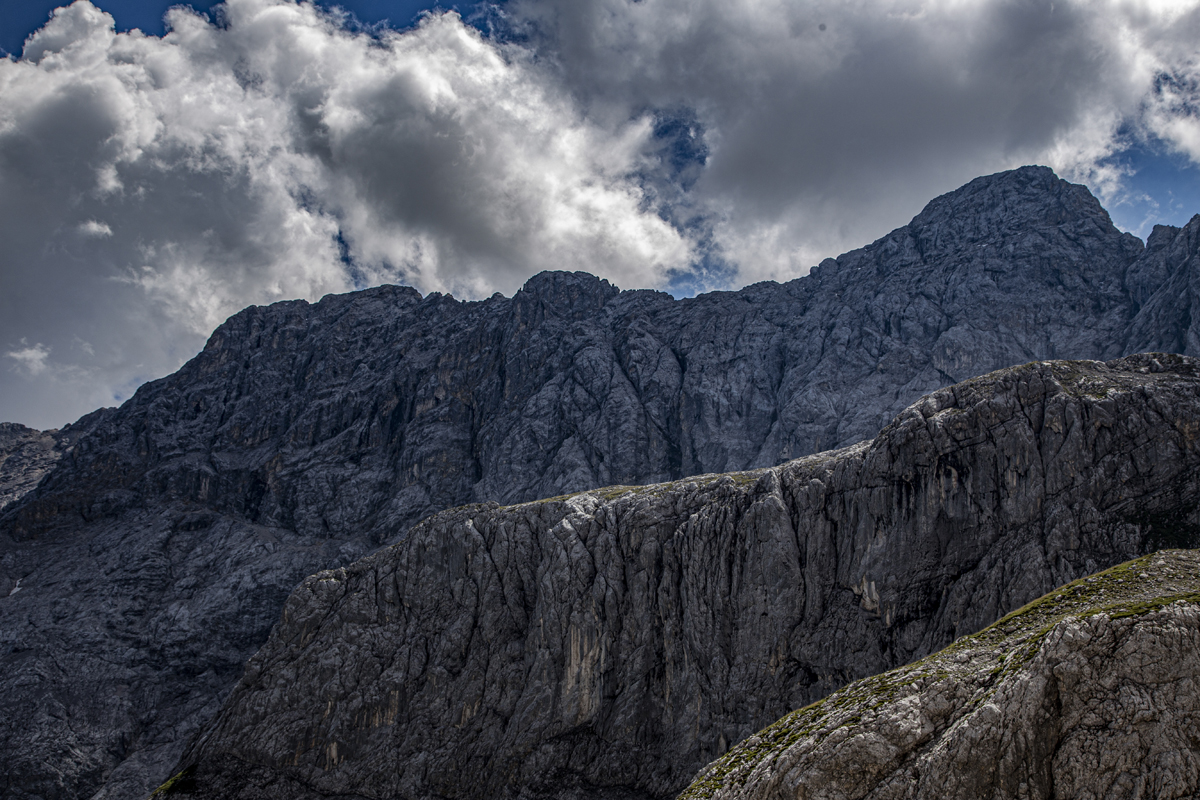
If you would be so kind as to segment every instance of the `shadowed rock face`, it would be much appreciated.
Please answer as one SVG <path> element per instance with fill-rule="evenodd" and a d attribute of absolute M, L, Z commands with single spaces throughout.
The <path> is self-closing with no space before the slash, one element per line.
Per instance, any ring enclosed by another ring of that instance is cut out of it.
<path fill-rule="evenodd" d="M 16 532 L 76 521 L 105 496 L 104 513 L 145 501 L 184 500 L 305 533 L 339 535 L 366 527 L 402 529 L 437 509 L 474 500 L 522 500 L 628 481 L 643 482 L 763 466 L 867 439 L 916 398 L 947 384 L 1013 364 L 1048 358 L 1110 358 L 1151 349 L 1189 354 L 1190 295 L 1179 287 L 1198 273 L 1200 217 L 1185 229 L 1158 227 L 1146 252 L 1134 237 L 1118 232 L 1088 190 L 1032 167 L 977 180 L 931 203 L 913 222 L 867 247 L 826 261 L 805 278 L 679 301 L 652 291 L 623 292 L 584 273 L 543 273 L 516 295 L 473 304 L 397 286 L 245 310 L 220 327 L 199 356 L 171 377 L 147 384 L 46 489 L 11 518 Z"/>
<path fill-rule="evenodd" d="M 674 480 L 695 474 L 763 467 L 868 438 L 920 395 L 975 374 L 1041 357 L 1110 358 L 1129 352 L 1132 335 L 1190 352 L 1191 296 L 1174 288 L 1196 271 L 1197 227 L 1157 229 L 1150 249 L 1115 229 L 1087 189 L 1061 181 L 1042 167 L 984 177 L 931 203 L 911 224 L 785 285 L 765 284 L 678 301 L 655 291 L 624 292 L 581 272 L 536 275 L 517 296 L 469 304 L 396 286 L 244 310 L 217 329 L 202 353 L 169 378 L 147 384 L 123 407 L 99 412 L 73 425 L 72 448 L 34 491 L 23 495 L 0 517 L 0 586 L 21 586 L 0 603 L 0 791 L 12 797 L 136 797 L 160 782 L 192 733 L 213 714 L 250 655 L 264 642 L 289 592 L 309 573 L 356 560 L 435 511 L 471 502 L 512 503 L 613 484 Z"/>
<path fill-rule="evenodd" d="M 1167 226 L 1156 226 L 1147 241 L 1146 252 L 1128 271 L 1126 282 L 1140 308 L 1133 322 L 1127 344 L 1127 352 L 1160 351 L 1200 354 L 1200 215 L 1196 215 L 1183 229 Z"/>
<path fill-rule="evenodd" d="M 847 686 L 817 704 L 795 711 L 747 740 L 703 771 L 679 800 L 785 800 L 852 797 L 873 800 L 904 800 L 933 797 L 969 797 L 987 800 L 1113 797 L 1192 798 L 1200 791 L 1200 764 L 1195 743 L 1200 717 L 1200 689 L 1195 681 L 1200 648 L 1200 553 L 1167 549 L 1070 584 L 927 659 Z"/>
<path fill-rule="evenodd" d="M 673 797 L 701 766 L 753 731 L 847 682 L 922 657 L 1054 587 L 1167 542 L 1200 544 L 1200 361 L 1161 354 L 1109 362 L 1041 362 L 997 372 L 929 395 L 897 417 L 873 441 L 772 468 L 637 488 L 616 487 L 505 508 L 479 504 L 441 513 L 417 525 L 406 539 L 350 566 L 312 576 L 289 598 L 280 623 L 214 720 L 182 761 L 198 798 L 437 797 Z"/>

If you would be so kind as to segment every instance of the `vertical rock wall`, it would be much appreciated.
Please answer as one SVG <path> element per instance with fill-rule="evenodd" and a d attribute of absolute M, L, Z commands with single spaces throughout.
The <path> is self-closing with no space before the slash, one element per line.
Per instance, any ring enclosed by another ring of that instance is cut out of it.
<path fill-rule="evenodd" d="M 467 506 L 426 519 L 403 541 L 346 568 L 316 574 L 292 595 L 268 644 L 252 660 L 224 708 L 183 760 L 200 798 L 369 797 L 670 798 L 684 788 L 695 771 L 753 731 L 857 677 L 874 674 L 929 653 L 1057 586 L 1168 541 L 1200 545 L 1200 363 L 1180 357 L 1142 356 L 1109 363 L 1043 362 L 988 375 L 924 397 L 869 442 L 757 472 L 698 478 L 644 488 L 613 488 L 511 507 Z"/>

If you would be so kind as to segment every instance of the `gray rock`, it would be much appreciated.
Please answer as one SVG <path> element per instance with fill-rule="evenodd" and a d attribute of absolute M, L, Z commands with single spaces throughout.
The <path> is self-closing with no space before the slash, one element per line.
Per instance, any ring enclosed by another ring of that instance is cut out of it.
<path fill-rule="evenodd" d="M 23 496 L 33 489 L 44 475 L 58 461 L 64 448 L 60 444 L 59 430 L 39 431 L 14 423 L 0 422 L 0 509 Z"/>
<path fill-rule="evenodd" d="M 1163 351 L 1195 354 L 1200 352 L 1200 215 L 1195 215 L 1183 229 L 1157 225 L 1148 240 L 1145 255 L 1136 261 L 1127 274 L 1127 284 L 1135 298 L 1149 294 L 1132 323 L 1127 347 L 1129 351 Z M 1158 285 L 1158 290 L 1150 294 L 1149 289 Z"/>
<path fill-rule="evenodd" d="M 0 581 L 22 589 L 0 600 L 0 792 L 14 798 L 142 796 L 164 778 L 190 736 L 214 711 L 270 630 L 288 593 L 306 574 L 353 562 L 436 511 L 472 502 L 514 503 L 607 485 L 669 481 L 704 473 L 764 467 L 869 438 L 919 396 L 966 377 L 1035 358 L 1112 358 L 1128 351 L 1132 328 L 1190 348 L 1190 306 L 1175 305 L 1174 277 L 1195 270 L 1196 240 L 1164 228 L 1149 251 L 1115 228 L 1087 189 L 1058 180 L 1048 169 L 1032 167 L 979 179 L 931 203 L 913 222 L 865 248 L 825 262 L 806 278 L 677 301 L 656 291 L 624 292 L 583 273 L 543 273 L 513 297 L 469 303 L 392 286 L 241 311 L 219 328 L 199 355 L 172 376 L 147 384 L 125 405 L 80 420 L 81 434 L 39 485 L 0 514 Z"/>
<path fill-rule="evenodd" d="M 984 800 L 1125 797 L 1190 798 L 1200 795 L 1200 760 L 1195 749 L 1200 717 L 1200 688 L 1195 677 L 1200 645 L 1200 556 L 1195 551 L 1163 551 L 1066 586 L 983 631 L 915 664 L 849 685 L 819 703 L 794 712 L 755 735 L 704 770 L 679 800 L 767 800 L 973 798 Z"/>
<path fill-rule="evenodd" d="M 1034 362 L 934 392 L 898 416 L 872 441 L 772 468 L 645 487 L 614 487 L 516 506 L 473 505 L 441 513 L 417 525 L 406 539 L 345 568 L 315 574 L 289 598 L 280 623 L 210 725 L 181 761 L 194 798 L 669 798 L 683 789 L 697 769 L 752 732 L 848 682 L 921 657 L 1063 583 L 1163 544 L 1200 544 L 1200 360 L 1158 354 L 1109 362 Z"/>

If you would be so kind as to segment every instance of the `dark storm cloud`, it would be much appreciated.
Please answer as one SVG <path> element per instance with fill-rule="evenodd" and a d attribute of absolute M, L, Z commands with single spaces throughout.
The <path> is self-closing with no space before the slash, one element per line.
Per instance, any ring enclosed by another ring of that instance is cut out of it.
<path fill-rule="evenodd" d="M 556 67 L 575 95 L 591 109 L 617 117 L 631 109 L 688 105 L 696 110 L 712 149 L 707 168 L 692 196 L 721 213 L 716 239 L 742 268 L 742 279 L 793 274 L 822 257 L 862 243 L 907 220 L 925 201 L 976 176 L 1025 163 L 1045 163 L 1100 190 L 1115 190 L 1117 177 L 1103 160 L 1123 144 L 1116 135 L 1122 124 L 1143 115 L 1156 71 L 1196 71 L 1197 3 L 903 2 L 804 3 L 684 0 L 519 0 L 509 8 L 512 20 Z M 1171 138 L 1179 148 L 1191 147 L 1182 131 Z M 1195 130 L 1195 118 L 1181 126 Z"/>

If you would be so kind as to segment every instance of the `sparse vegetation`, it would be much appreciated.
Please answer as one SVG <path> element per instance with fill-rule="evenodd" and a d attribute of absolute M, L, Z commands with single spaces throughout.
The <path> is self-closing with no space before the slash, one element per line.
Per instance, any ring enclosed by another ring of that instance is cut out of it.
<path fill-rule="evenodd" d="M 858 724 L 869 713 L 941 681 L 959 679 L 968 670 L 982 690 L 975 693 L 968 706 L 975 707 L 987 701 L 1004 680 L 1021 669 L 1036 655 L 1046 636 L 1064 621 L 1103 614 L 1115 620 L 1150 613 L 1177 602 L 1200 603 L 1200 553 L 1188 550 L 1164 550 L 1121 564 L 1063 586 L 1019 608 L 978 633 L 960 638 L 939 652 L 895 670 L 856 681 L 825 698 L 789 714 L 744 741 L 710 765 L 678 800 L 710 798 L 725 785 L 743 785 L 757 767 L 778 757 L 805 738 L 812 738 L 815 744 L 839 729 Z"/>
<path fill-rule="evenodd" d="M 192 765 L 185 768 L 170 778 L 155 790 L 150 796 L 150 800 L 157 800 L 164 798 L 193 793 L 198 787 L 195 778 L 196 767 Z"/>

